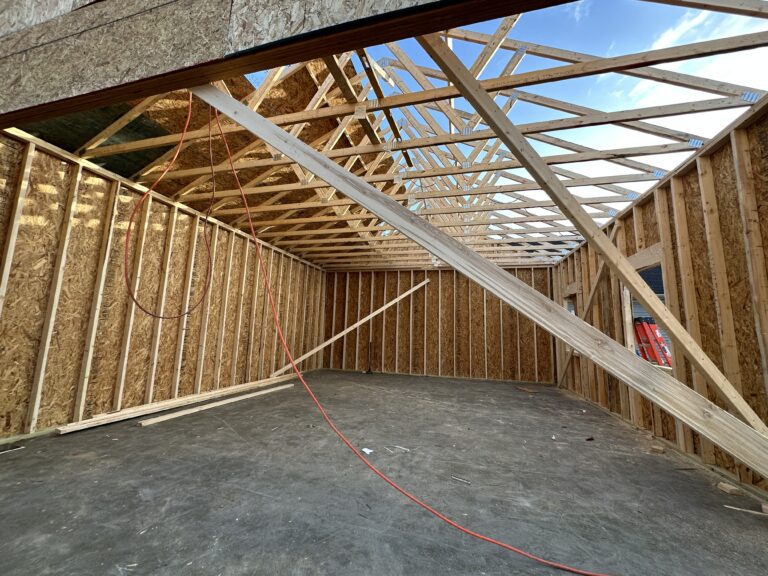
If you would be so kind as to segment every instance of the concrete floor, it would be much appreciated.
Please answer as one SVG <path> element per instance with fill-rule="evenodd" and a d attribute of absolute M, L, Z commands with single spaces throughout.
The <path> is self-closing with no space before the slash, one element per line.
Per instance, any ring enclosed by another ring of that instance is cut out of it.
<path fill-rule="evenodd" d="M 65 436 L 29 440 L 23 450 L 0 454 L 0 575 L 58 575 L 334 575 L 561 574 L 457 532 L 405 500 L 363 467 L 327 428 L 299 385 L 291 389 L 140 429 L 129 421 Z M 674 453 L 650 454 L 648 436 L 564 392 L 529 384 L 530 394 L 513 384 L 320 371 L 308 378 L 332 416 L 358 447 L 372 448 L 371 460 L 407 488 L 466 526 L 554 560 L 616 575 L 735 575 L 768 573 L 768 519 L 724 508 L 725 504 L 755 509 L 751 498 L 723 494 L 714 487 L 720 478 Z"/>

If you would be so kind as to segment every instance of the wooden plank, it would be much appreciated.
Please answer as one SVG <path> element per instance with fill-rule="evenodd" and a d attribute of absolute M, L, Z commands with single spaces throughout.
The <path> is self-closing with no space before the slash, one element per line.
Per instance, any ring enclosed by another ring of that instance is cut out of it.
<path fill-rule="evenodd" d="M 671 5 L 702 10 L 708 10 L 741 15 L 759 18 L 768 18 L 768 6 L 764 0 L 644 0 L 644 1 Z"/>
<path fill-rule="evenodd" d="M 669 212 L 668 189 L 657 189 L 654 193 L 660 237 L 663 251 L 662 258 L 662 278 L 666 304 L 671 311 L 679 320 L 682 316 L 681 311 L 679 289 L 677 280 L 676 255 L 678 249 L 675 242 L 672 219 Z M 694 442 L 691 429 L 676 419 L 675 424 L 675 436 L 678 447 L 685 452 L 694 453 Z M 681 382 L 685 382 L 685 361 L 676 344 L 672 340 L 671 345 L 673 372 L 674 378 Z"/>
<path fill-rule="evenodd" d="M 211 280 L 203 302 L 201 306 L 201 317 L 200 339 L 198 348 L 197 365 L 195 375 L 194 394 L 199 394 L 202 390 L 202 384 L 204 369 L 207 340 L 208 326 L 208 320 L 210 313 L 210 303 L 212 298 L 213 286 L 213 276 L 215 268 L 219 235 L 220 231 L 219 226 L 214 226 L 212 231 L 211 250 L 211 259 L 209 264 L 211 272 Z"/>
<path fill-rule="evenodd" d="M 237 370 L 240 338 L 243 318 L 243 307 L 245 298 L 247 274 L 249 267 L 249 250 L 250 242 L 243 238 L 243 259 L 241 268 L 240 283 L 238 293 L 237 309 L 236 318 L 234 329 L 235 333 L 233 338 L 234 348 L 232 357 L 231 374 L 229 385 L 235 385 L 237 378 Z"/>
<path fill-rule="evenodd" d="M 122 410 L 122 405 L 130 348 L 131 337 L 136 308 L 136 302 L 131 298 L 127 306 L 116 384 L 112 405 L 114 411 Z M 134 250 L 130 282 L 135 295 L 139 293 L 141 277 L 141 268 L 143 260 L 144 245 L 149 222 L 153 198 L 147 197 L 142 208 L 141 217 L 138 228 L 135 232 L 137 238 Z"/>
<path fill-rule="evenodd" d="M 637 270 L 641 270 L 659 265 L 661 264 L 663 256 L 663 249 L 662 244 L 659 242 L 642 249 L 636 252 L 627 258 L 628 262 Z"/>
<path fill-rule="evenodd" d="M 144 403 L 148 403 L 152 402 L 154 391 L 154 384 L 156 373 L 161 333 L 165 308 L 166 297 L 171 261 L 173 242 L 177 219 L 178 211 L 175 207 L 171 207 L 167 226 L 159 292 L 160 295 L 156 313 L 160 317 L 154 318 L 154 322 L 148 373 L 146 382 Z"/>
<path fill-rule="evenodd" d="M 680 287 L 684 306 L 686 326 L 691 336 L 697 340 L 701 341 L 701 335 L 697 297 L 697 288 L 695 284 L 692 258 L 693 256 L 689 237 L 686 210 L 686 200 L 681 182 L 679 177 L 673 177 L 670 182 L 678 253 L 678 257 L 682 283 Z M 707 396 L 707 386 L 702 374 L 693 367 L 692 372 L 693 386 L 694 390 L 703 396 Z M 701 455 L 703 462 L 710 464 L 715 462 L 714 447 L 710 441 L 702 438 Z"/>
<path fill-rule="evenodd" d="M 321 155 L 307 145 L 278 128 L 257 114 L 210 86 L 193 88 L 195 94 L 250 130 L 255 135 L 331 184 L 341 192 L 395 227 L 426 248 L 436 257 L 470 277 L 554 335 L 575 348 L 583 355 L 629 384 L 648 398 L 718 444 L 725 450 L 760 473 L 768 475 L 768 438 L 708 400 L 629 352 L 619 344 L 552 303 L 550 299 L 513 278 L 507 273 L 457 241 L 444 234 L 406 208 Z"/>
<path fill-rule="evenodd" d="M 598 287 L 601 283 L 604 274 L 607 268 L 604 261 L 601 260 L 594 279 L 593 284 L 583 308 L 579 314 L 580 319 L 585 320 L 590 312 L 596 296 Z M 557 382 L 557 386 L 561 388 L 565 379 L 569 365 L 574 356 L 572 348 L 567 354 L 559 369 L 560 373 Z M 609 239 L 614 242 L 620 226 L 616 225 L 610 230 Z M 558 300 L 555 301 L 560 304 Z"/>
<path fill-rule="evenodd" d="M 693 364 L 729 404 L 753 427 L 764 434 L 768 434 L 768 427 L 749 405 L 680 323 L 658 298 L 623 255 L 612 245 L 583 207 L 579 204 L 512 123 L 438 35 L 419 37 L 420 44 L 439 65 L 499 137 L 515 155 L 534 178 L 557 204 L 563 214 L 570 219 L 593 247 L 601 253 L 608 264 L 632 291 L 634 295 L 679 344 Z"/>
<path fill-rule="evenodd" d="M 760 217 L 755 190 L 755 180 L 757 176 L 753 166 L 748 133 L 743 129 L 736 129 L 731 134 L 731 141 L 742 222 L 745 247 L 748 256 L 747 261 L 759 347 L 762 361 L 764 385 L 768 391 L 768 273 L 766 265 L 766 252 L 760 226 Z"/>
<path fill-rule="evenodd" d="M 124 409 L 118 412 L 105 413 L 91 418 L 61 426 L 56 429 L 56 433 L 61 435 L 151 414 L 217 398 L 224 397 L 283 382 L 295 377 L 291 374 L 274 378 L 270 378 L 197 394 L 157 402 L 147 405 L 143 405 Z"/>
<path fill-rule="evenodd" d="M 88 385 L 92 363 L 101 308 L 102 304 L 113 235 L 118 204 L 117 200 L 119 193 L 120 186 L 119 182 L 113 182 L 110 188 L 107 212 L 109 216 L 103 228 L 99 256 L 99 260 L 94 288 L 94 295 L 91 306 L 83 356 L 81 363 L 81 367 L 75 399 L 74 421 L 79 423 L 83 418 Z"/>
<path fill-rule="evenodd" d="M 67 254 L 78 197 L 78 191 L 82 175 L 82 168 L 78 165 L 72 174 L 67 196 L 64 217 L 61 224 L 58 247 L 47 305 L 45 320 L 43 326 L 28 407 L 27 417 L 25 421 L 25 433 L 33 433 L 36 429 L 43 389 L 48 357 L 64 275 L 68 254 Z"/>
<path fill-rule="evenodd" d="M 288 384 L 266 389 L 223 400 L 213 402 L 165 415 L 155 417 L 139 421 L 136 426 L 144 427 L 156 424 L 191 414 L 196 413 L 240 401 L 288 389 L 293 388 L 294 384 Z"/>
<path fill-rule="evenodd" d="M 185 278 L 185 284 L 181 306 L 182 312 L 187 312 L 193 303 L 191 294 L 194 277 L 194 266 L 197 250 L 197 240 L 199 232 L 200 220 L 200 216 L 194 216 L 191 224 L 192 230 L 190 236 L 190 242 L 187 254 Z M 179 385 L 184 354 L 184 349 L 189 318 L 189 314 L 184 314 L 180 319 L 179 323 L 172 381 L 172 398 L 178 398 Z"/>
<path fill-rule="evenodd" d="M 313 356 L 318 352 L 324 349 L 338 340 L 343 338 L 348 334 L 380 314 L 391 307 L 396 305 L 402 300 L 406 298 L 429 283 L 428 279 L 414 286 L 375 310 L 371 313 L 356 322 L 301 356 L 294 360 L 295 364 L 298 366 L 305 360 Z M 278 376 L 291 369 L 290 363 L 273 372 L 270 377 Z"/>

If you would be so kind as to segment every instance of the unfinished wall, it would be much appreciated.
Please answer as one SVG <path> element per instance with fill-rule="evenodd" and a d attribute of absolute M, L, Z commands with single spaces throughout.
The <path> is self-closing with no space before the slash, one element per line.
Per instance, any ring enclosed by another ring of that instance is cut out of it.
<path fill-rule="evenodd" d="M 426 279 L 430 282 L 325 349 L 323 364 L 327 368 L 393 373 L 552 383 L 554 378 L 553 341 L 549 334 L 464 276 L 452 270 L 407 270 L 395 271 L 328 272 L 326 276 L 325 339 L 330 338 Z M 517 268 L 508 271 L 550 298 L 550 268 Z"/>
<path fill-rule="evenodd" d="M 124 246 L 129 217 L 140 196 L 130 183 L 44 143 L 21 136 L 0 135 L 0 241 L 3 248 L 0 281 L 0 436 L 6 437 L 66 424 L 110 412 L 264 379 L 285 361 L 276 339 L 257 266 L 256 246 L 245 234 L 215 222 L 208 223 L 191 210 L 154 196 L 137 213 L 129 245 L 132 278 L 140 305 L 158 314 L 176 315 L 199 302 L 194 312 L 186 318 L 156 319 L 144 313 L 129 299 L 123 278 Z M 263 243 L 261 249 L 272 276 L 284 332 L 295 355 L 301 354 L 319 343 L 323 271 Z M 304 365 L 308 370 L 320 365 L 319 356 Z M 210 289 L 206 292 L 209 264 L 211 271 Z M 210 240 L 210 264 L 205 238 Z"/>
<path fill-rule="evenodd" d="M 768 364 L 766 360 L 768 313 L 768 283 L 765 247 L 768 235 L 768 118 L 747 121 L 728 133 L 663 182 L 632 209 L 620 216 L 616 242 L 619 248 L 639 270 L 659 263 L 662 268 L 667 306 L 762 419 L 768 423 Z M 588 361 L 577 356 L 569 364 L 562 382 L 571 390 L 621 415 L 635 424 L 677 444 L 680 449 L 737 475 L 740 480 L 768 489 L 768 481 L 737 462 L 710 441 L 703 438 Z M 597 274 L 597 260 L 591 247 L 582 246 L 555 268 L 554 290 L 559 304 L 570 298 L 578 314 L 582 315 Z M 625 343 L 632 324 L 626 313 L 626 295 L 614 274 L 604 274 L 586 320 L 613 338 Z M 705 380 L 672 345 L 674 376 L 710 399 L 723 406 Z M 564 365 L 569 351 L 559 342 L 556 352 L 559 367 Z M 634 346 L 634 334 L 627 345 Z"/>

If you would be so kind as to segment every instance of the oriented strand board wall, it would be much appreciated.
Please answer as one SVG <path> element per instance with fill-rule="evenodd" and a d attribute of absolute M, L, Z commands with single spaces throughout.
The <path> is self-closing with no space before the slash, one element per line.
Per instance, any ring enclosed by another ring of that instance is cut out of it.
<path fill-rule="evenodd" d="M 136 294 L 142 307 L 173 317 L 200 300 L 208 283 L 208 267 L 212 263 L 210 289 L 198 307 L 186 318 L 155 319 L 141 311 L 128 296 L 124 282 L 123 255 L 129 217 L 140 195 L 126 182 L 118 184 L 114 176 L 90 164 L 82 169 L 79 181 L 77 160 L 55 148 L 0 135 L 0 233 L 7 275 L 0 313 L 0 438 L 66 424 L 112 411 L 263 379 L 285 363 L 285 353 L 278 343 L 261 276 L 255 276 L 257 262 L 255 246 L 246 235 L 214 222 L 206 225 L 191 211 L 156 197 L 137 213 L 129 246 L 132 278 L 140 278 Z M 320 343 L 323 272 L 264 244 L 260 250 L 267 264 L 274 263 L 271 279 L 286 340 L 296 357 Z M 210 264 L 204 237 L 212 237 Z M 22 177 L 26 156 L 29 160 L 29 177 Z"/>
<path fill-rule="evenodd" d="M 663 275 L 666 304 L 764 422 L 768 422 L 768 298 L 768 251 L 768 177 L 768 119 L 764 116 L 731 131 L 698 158 L 681 169 L 619 218 L 621 225 L 617 235 L 617 247 L 640 267 L 653 261 L 647 257 L 656 248 Z M 564 382 L 566 387 L 672 442 L 682 450 L 733 473 L 739 480 L 768 489 L 768 481 L 734 460 L 713 443 L 694 432 L 610 376 L 603 382 L 600 368 L 577 356 L 566 370 Z M 556 267 L 554 290 L 561 305 L 569 297 L 581 315 L 596 273 L 588 246 L 582 246 Z M 634 346 L 634 335 L 624 333 L 619 282 L 615 276 L 607 274 L 587 320 L 616 340 Z M 723 406 L 715 393 L 672 344 L 673 376 Z M 557 343 L 557 358 L 561 363 L 567 354 L 564 345 Z"/>
<path fill-rule="evenodd" d="M 554 378 L 552 337 L 475 283 L 453 270 L 428 271 L 418 270 L 396 271 L 326 272 L 326 306 L 325 341 L 425 279 L 429 279 L 429 284 L 400 301 L 327 348 L 332 350 L 324 355 L 325 367 L 349 370 L 409 374 L 552 383 Z M 551 298 L 550 269 L 521 268 L 508 271 Z M 368 347 L 372 353 L 368 362 Z"/>

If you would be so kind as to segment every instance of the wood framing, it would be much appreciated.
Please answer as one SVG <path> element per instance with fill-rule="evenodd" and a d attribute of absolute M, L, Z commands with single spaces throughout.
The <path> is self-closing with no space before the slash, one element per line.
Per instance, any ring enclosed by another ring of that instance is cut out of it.
<path fill-rule="evenodd" d="M 552 303 L 550 299 L 520 282 L 502 270 L 424 221 L 368 184 L 361 181 L 305 144 L 289 135 L 254 112 L 211 86 L 202 86 L 192 89 L 196 95 L 215 107 L 281 152 L 294 159 L 306 168 L 409 236 L 439 258 L 476 281 L 497 296 L 622 380 L 715 442 L 738 459 L 759 471 L 768 472 L 768 438 L 669 376 L 659 373 L 657 369 L 630 353 L 620 345 Z"/>

